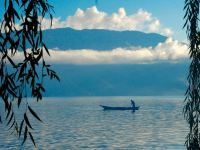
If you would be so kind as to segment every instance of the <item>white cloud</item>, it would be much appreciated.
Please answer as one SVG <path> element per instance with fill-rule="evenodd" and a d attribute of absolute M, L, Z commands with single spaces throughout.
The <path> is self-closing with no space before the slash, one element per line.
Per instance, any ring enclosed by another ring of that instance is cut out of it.
<path fill-rule="evenodd" d="M 60 18 L 53 18 L 53 24 L 52 28 L 56 28 L 69 27 L 77 29 L 105 29 L 122 31 L 125 30 L 136 30 L 146 32 L 154 32 L 169 36 L 173 33 L 171 29 L 169 28 L 164 28 L 161 24 L 159 20 L 150 13 L 142 9 L 140 9 L 135 13 L 131 15 L 127 15 L 125 9 L 123 8 L 119 8 L 118 11 L 110 15 L 105 12 L 100 11 L 94 6 L 90 8 L 87 8 L 85 11 L 79 8 L 77 10 L 73 16 L 68 17 L 63 21 L 62 22 Z M 48 29 L 50 24 L 50 20 L 48 19 L 44 19 L 43 22 L 43 29 Z"/>
<path fill-rule="evenodd" d="M 156 47 L 152 48 L 153 47 L 145 48 L 126 48 L 128 49 L 121 48 L 117 48 L 109 51 L 101 51 L 85 49 L 83 50 L 50 50 L 51 55 L 50 57 L 46 57 L 46 60 L 51 63 L 72 64 L 86 65 L 89 64 L 137 64 L 158 63 L 163 61 L 172 62 L 177 62 L 185 60 L 188 58 L 188 50 L 187 45 L 178 42 L 169 38 L 163 43 L 159 43 Z M 18 52 L 17 56 L 18 60 L 23 54 Z"/>

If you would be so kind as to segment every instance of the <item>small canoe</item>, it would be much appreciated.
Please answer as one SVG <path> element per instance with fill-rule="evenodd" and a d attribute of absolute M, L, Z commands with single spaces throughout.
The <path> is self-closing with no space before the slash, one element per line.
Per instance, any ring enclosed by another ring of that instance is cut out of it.
<path fill-rule="evenodd" d="M 131 110 L 136 111 L 134 110 L 139 110 L 139 106 L 132 108 L 134 107 L 113 107 L 109 106 L 99 105 L 105 110 Z"/>

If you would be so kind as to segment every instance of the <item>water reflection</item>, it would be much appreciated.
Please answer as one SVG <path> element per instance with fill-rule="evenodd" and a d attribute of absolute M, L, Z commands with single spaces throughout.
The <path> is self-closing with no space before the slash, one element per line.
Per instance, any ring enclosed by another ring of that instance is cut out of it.
<path fill-rule="evenodd" d="M 104 104 L 116 106 L 125 106 L 130 105 L 129 101 L 130 97 L 91 97 L 87 98 L 82 97 L 78 98 L 47 98 L 38 105 L 32 104 L 35 109 L 39 112 L 41 117 L 45 123 L 41 124 L 35 120 L 33 125 L 37 129 L 34 133 L 39 149 L 89 149 L 87 150 L 96 149 L 113 149 L 150 150 L 158 150 L 169 149 L 171 150 L 184 149 L 184 138 L 186 135 L 186 124 L 182 116 L 182 99 L 178 98 L 156 97 L 135 97 L 136 105 L 140 105 L 140 110 L 133 113 L 130 111 L 103 111 L 99 104 Z M 32 143 L 28 140 L 26 144 L 21 148 L 19 141 L 16 140 L 16 137 L 8 136 L 8 132 L 4 128 L 0 127 L 0 149 L 10 150 L 11 149 L 32 149 L 33 147 Z"/>

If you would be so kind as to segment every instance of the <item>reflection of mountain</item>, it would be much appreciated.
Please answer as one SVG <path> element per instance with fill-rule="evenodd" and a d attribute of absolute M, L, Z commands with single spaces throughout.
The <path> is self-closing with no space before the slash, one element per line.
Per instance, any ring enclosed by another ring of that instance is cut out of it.
<path fill-rule="evenodd" d="M 69 28 L 63 28 L 61 29 L 57 29 L 45 30 L 44 33 L 44 39 L 49 49 L 50 48 L 56 48 L 64 50 L 71 49 L 86 49 L 105 50 L 109 50 L 120 47 L 139 47 L 137 46 L 144 47 L 155 46 L 160 42 L 164 42 L 166 39 L 166 37 L 158 34 L 153 33 L 149 33 L 149 34 L 137 31 L 120 31 L 100 30 L 96 29 L 90 30 L 76 30 Z"/>
<path fill-rule="evenodd" d="M 187 74 L 188 64 L 175 64 L 165 63 L 167 64 L 135 65 L 93 65 L 89 66 L 63 65 L 54 65 L 61 78 L 61 82 L 59 83 L 52 81 L 48 82 L 46 95 L 49 96 L 97 96 L 102 95 L 109 96 L 136 95 L 183 95 L 185 91 L 186 87 L 186 78 Z"/>

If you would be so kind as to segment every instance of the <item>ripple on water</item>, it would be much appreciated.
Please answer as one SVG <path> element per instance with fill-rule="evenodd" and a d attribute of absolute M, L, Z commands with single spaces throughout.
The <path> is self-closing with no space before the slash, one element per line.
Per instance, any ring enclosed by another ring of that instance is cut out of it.
<path fill-rule="evenodd" d="M 182 99 L 162 97 L 135 97 L 136 104 L 140 105 L 141 109 L 133 113 L 130 111 L 102 111 L 98 104 L 125 106 L 130 105 L 129 97 L 93 97 L 87 98 L 81 97 L 83 98 L 47 98 L 38 105 L 32 102 L 33 107 L 39 112 L 45 123 L 41 124 L 36 121 L 32 122 L 35 129 L 34 134 L 39 149 L 66 149 L 73 150 L 86 149 L 90 150 L 95 149 L 103 150 L 107 149 L 124 150 L 130 149 L 131 150 L 161 150 L 165 149 L 172 150 L 184 149 L 184 142 L 187 131 L 185 122 L 181 113 L 182 111 Z M 12 136 L 8 136 L 8 132 L 0 125 L 0 149 L 4 150 L 19 149 L 32 149 L 33 147 L 31 142 L 29 141 L 22 147 L 16 137 Z"/>

